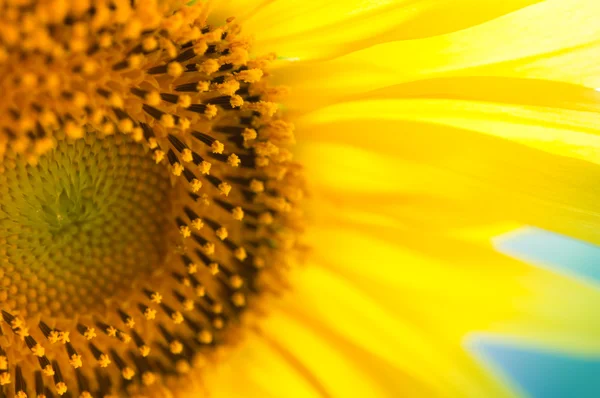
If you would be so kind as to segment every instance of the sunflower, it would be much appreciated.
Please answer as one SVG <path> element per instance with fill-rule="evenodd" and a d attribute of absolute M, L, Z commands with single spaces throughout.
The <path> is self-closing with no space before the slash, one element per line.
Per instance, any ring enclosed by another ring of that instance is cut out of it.
<path fill-rule="evenodd" d="M 592 240 L 596 229 L 586 228 L 575 200 L 591 213 L 595 210 L 589 162 L 595 162 L 594 116 L 598 110 L 597 94 L 590 88 L 596 81 L 600 7 L 591 1 L 554 1 L 516 0 L 481 4 L 477 1 L 335 1 L 331 2 L 250 0 L 179 2 L 153 0 L 121 1 L 0 1 L 0 265 L 1 289 L 0 386 L 8 396 L 165 396 L 266 397 L 513 396 L 515 389 L 484 368 L 461 345 L 469 331 L 478 330 L 543 339 L 544 330 L 558 337 L 585 334 L 559 321 L 552 330 L 540 327 L 551 290 L 568 283 L 494 251 L 490 238 L 526 223 Z M 584 295 L 574 286 L 567 292 Z"/>

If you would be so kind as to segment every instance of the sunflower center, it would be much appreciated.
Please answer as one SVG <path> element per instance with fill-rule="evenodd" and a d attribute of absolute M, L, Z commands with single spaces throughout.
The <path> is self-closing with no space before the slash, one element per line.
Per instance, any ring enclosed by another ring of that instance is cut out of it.
<path fill-rule="evenodd" d="M 15 396 L 44 395 L 49 384 L 57 395 L 90 396 L 162 396 L 159 385 L 177 388 L 191 368 L 221 358 L 221 348 L 238 341 L 238 332 L 255 312 L 263 294 L 280 289 L 283 274 L 294 255 L 301 214 L 295 205 L 303 196 L 302 172 L 287 147 L 294 142 L 293 125 L 280 117 L 277 102 L 286 89 L 270 86 L 265 79 L 273 54 L 255 58 L 249 54 L 250 42 L 240 35 L 240 26 L 231 17 L 219 28 L 207 24 L 208 5 L 205 1 L 189 7 L 163 2 L 142 1 L 40 2 L 23 7 L 22 1 L 10 1 L 0 9 L 0 272 L 0 333 L 7 337 L 0 339 L 0 389 L 10 383 Z"/>
<path fill-rule="evenodd" d="M 2 217 L 0 224 L 0 236 L 7 241 L 7 252 L 0 269 L 3 274 L 3 287 L 10 286 L 0 298 L 8 301 L 11 308 L 54 315 L 69 316 L 75 311 L 88 311 L 103 305 L 106 298 L 116 297 L 140 275 L 147 275 L 163 261 L 169 241 L 167 227 L 173 225 L 168 219 L 171 209 L 168 172 L 153 161 L 140 145 L 123 136 L 109 136 L 101 139 L 93 134 L 84 140 L 70 141 L 60 138 L 56 147 L 41 157 L 36 165 L 30 165 L 21 157 L 17 156 L 10 162 L 5 162 L 5 170 L 0 176 L 0 206 Z"/>

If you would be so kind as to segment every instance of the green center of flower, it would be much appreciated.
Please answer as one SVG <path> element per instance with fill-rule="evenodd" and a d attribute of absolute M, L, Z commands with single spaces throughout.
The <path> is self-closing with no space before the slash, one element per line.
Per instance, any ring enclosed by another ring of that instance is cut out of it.
<path fill-rule="evenodd" d="M 4 162 L 5 171 L 0 175 L 0 238 L 6 241 L 6 254 L 0 262 L 0 271 L 3 275 L 2 286 L 11 286 L 5 294 L 0 294 L 0 299 L 8 300 L 11 308 L 62 316 L 101 305 L 107 297 L 119 297 L 119 292 L 126 288 L 137 275 L 144 275 L 161 264 L 167 250 L 166 228 L 173 224 L 167 220 L 171 212 L 168 171 L 156 164 L 140 145 L 122 136 L 111 136 L 101 139 L 93 135 L 85 139 L 70 142 L 59 138 L 57 147 L 40 158 L 36 165 L 29 165 L 23 158 L 15 156 L 11 162 Z"/>

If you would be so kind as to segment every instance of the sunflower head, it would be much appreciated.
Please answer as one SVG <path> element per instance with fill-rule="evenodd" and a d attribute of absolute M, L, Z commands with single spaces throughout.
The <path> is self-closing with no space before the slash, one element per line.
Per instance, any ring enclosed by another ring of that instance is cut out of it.
<path fill-rule="evenodd" d="M 286 146 L 293 143 L 293 126 L 279 117 L 277 99 L 284 90 L 266 85 L 267 64 L 274 57 L 249 58 L 250 41 L 240 36 L 240 28 L 231 17 L 220 27 L 208 26 L 206 6 L 176 6 L 154 1 L 7 1 L 0 3 L 0 181 L 0 305 L 3 321 L 0 340 L 0 384 L 7 394 L 21 397 L 34 392 L 40 396 L 71 391 L 82 397 L 148 393 L 215 357 L 216 353 L 236 339 L 242 320 L 261 294 L 278 286 L 295 246 L 299 224 L 296 204 L 303 195 L 301 171 Z"/>

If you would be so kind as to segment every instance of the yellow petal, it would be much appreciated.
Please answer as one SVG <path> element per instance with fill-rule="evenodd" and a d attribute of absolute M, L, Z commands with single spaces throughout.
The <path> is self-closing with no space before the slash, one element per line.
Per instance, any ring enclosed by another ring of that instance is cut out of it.
<path fill-rule="evenodd" d="M 582 353 L 599 352 L 600 344 L 597 339 L 600 328 L 598 308 L 594 303 L 600 303 L 600 290 L 598 286 L 514 261 L 493 251 L 489 243 L 476 245 L 456 239 L 414 231 L 387 236 L 387 241 L 365 235 L 363 225 L 357 225 L 354 230 L 348 228 L 316 227 L 309 232 L 309 240 L 314 243 L 315 259 L 339 278 L 348 280 L 363 296 L 371 299 L 407 326 L 418 328 L 420 335 L 451 346 L 471 331 L 488 331 L 529 343 Z M 321 293 L 312 299 L 308 297 L 320 282 L 319 271 L 312 272 L 299 286 L 306 286 L 305 296 L 295 302 L 304 304 L 316 301 L 309 314 L 321 313 L 333 329 L 348 323 L 341 314 L 328 307 L 337 283 L 327 278 L 327 288 L 318 289 Z M 366 347 L 376 351 L 377 342 L 357 338 Z M 402 341 L 410 343 L 412 349 L 418 349 L 418 343 L 403 335 Z M 338 294 L 346 300 L 352 300 L 352 294 L 346 292 Z M 397 348 L 410 356 L 411 348 Z M 372 324 L 364 321 L 362 329 Z M 381 339 L 388 344 L 394 339 Z M 360 308 L 353 301 L 351 308 Z M 346 335 L 360 332 L 346 331 Z"/>
<path fill-rule="evenodd" d="M 362 382 L 378 378 L 379 366 L 390 366 L 395 369 L 396 380 L 378 380 L 379 391 L 375 390 L 368 396 L 380 396 L 381 388 L 385 397 L 402 395 L 412 392 L 411 396 L 501 396 L 502 387 L 495 384 L 460 348 L 460 340 L 453 346 L 437 339 L 425 330 L 392 313 L 347 282 L 332 273 L 313 265 L 294 277 L 295 291 L 282 306 L 282 311 L 266 321 L 264 328 L 266 332 L 271 331 L 270 337 L 291 350 L 297 358 L 308 366 L 316 376 L 324 380 L 332 396 L 347 397 L 353 391 L 360 397 L 361 383 L 346 374 L 340 374 L 340 369 L 330 360 L 340 356 L 360 371 Z M 396 296 L 394 304 L 401 305 L 402 296 Z M 290 333 L 275 333 L 284 329 Z M 347 380 L 343 384 L 338 380 Z"/>
<path fill-rule="evenodd" d="M 286 355 L 291 357 L 300 364 L 309 378 L 314 378 L 318 384 L 322 386 L 321 390 L 328 392 L 323 396 L 338 397 L 347 397 L 353 394 L 360 396 L 385 397 L 389 396 L 384 386 L 378 383 L 366 373 L 363 364 L 357 362 L 333 345 L 323 334 L 311 329 L 305 322 L 296 320 L 282 311 L 276 311 L 265 321 L 262 327 L 264 331 L 264 338 L 268 340 L 281 349 L 286 350 Z"/>
<path fill-rule="evenodd" d="M 498 221 L 505 221 L 506 213 L 497 214 L 487 209 L 482 217 L 480 206 L 473 208 L 472 201 L 481 187 L 467 177 L 438 166 L 351 146 L 326 142 L 304 142 L 298 156 L 305 166 L 311 188 L 311 199 L 308 214 L 312 223 L 330 223 L 341 225 L 347 220 L 365 219 L 378 225 L 408 228 L 421 228 L 454 229 L 477 226 Z"/>
<path fill-rule="evenodd" d="M 235 17 L 236 21 L 243 22 L 250 18 L 270 3 L 277 0 L 210 0 L 208 1 L 210 12 L 208 15 L 209 21 L 217 25 L 222 24 L 224 20 L 231 17 Z"/>
<path fill-rule="evenodd" d="M 345 120 L 373 118 L 399 120 L 409 120 L 439 124 L 480 132 L 513 140 L 554 154 L 569 156 L 595 163 L 600 163 L 600 126 L 598 122 L 598 111 L 600 111 L 600 95 L 595 95 L 598 103 L 588 102 L 589 111 L 550 107 L 439 98 L 421 98 L 360 101 L 340 104 L 328 107 L 305 117 L 303 121 L 322 124 L 334 120 Z M 560 92 L 556 93 L 545 92 L 549 96 L 560 96 Z"/>
<path fill-rule="evenodd" d="M 376 175 L 377 167 L 369 169 L 369 158 L 353 157 L 352 161 L 370 171 L 355 174 L 345 166 L 346 161 L 326 159 L 328 170 L 310 169 L 309 179 L 316 183 L 317 190 L 340 203 L 352 204 L 363 210 L 375 208 L 383 214 L 416 224 L 434 225 L 439 220 L 439 224 L 467 221 L 475 225 L 508 220 L 537 226 L 594 242 L 600 242 L 600 203 L 597 199 L 600 191 L 596 182 L 600 180 L 600 167 L 592 163 L 557 156 L 509 141 L 439 124 L 385 120 L 353 120 L 314 124 L 303 129 L 313 143 L 304 145 L 315 148 L 322 142 L 345 142 L 344 146 L 360 146 L 365 150 L 383 154 L 385 162 L 393 162 L 393 171 L 383 170 L 378 187 L 360 192 L 360 185 L 371 186 L 367 177 Z M 299 157 L 305 164 L 312 163 L 317 165 L 326 157 L 314 150 L 300 150 Z M 345 189 L 343 184 L 334 185 L 336 179 L 349 182 L 350 189 Z M 401 193 L 404 183 L 408 193 Z M 385 189 L 384 182 L 389 180 L 389 186 Z M 412 173 L 419 177 L 413 180 Z M 521 128 L 516 124 L 510 128 Z"/>
<path fill-rule="evenodd" d="M 562 80 L 592 87 L 600 87 L 600 63 L 595 55 L 600 47 L 600 26 L 596 23 L 600 16 L 600 3 L 584 0 L 565 1 L 556 0 L 539 3 L 474 27 L 447 34 L 421 39 L 390 42 L 371 47 L 325 62 L 313 65 L 291 64 L 277 72 L 280 82 L 291 85 L 296 81 L 303 81 L 302 85 L 294 90 L 290 105 L 294 107 L 312 107 L 329 102 L 346 95 L 351 95 L 405 82 L 444 76 L 510 76 Z"/>
<path fill-rule="evenodd" d="M 309 231 L 308 238 L 312 242 L 322 242 L 314 247 L 314 258 L 321 264 L 351 279 L 359 285 L 369 286 L 394 287 L 397 297 L 388 307 L 392 308 L 402 295 L 420 297 L 428 296 L 430 300 L 451 300 L 447 305 L 467 301 L 475 296 L 490 302 L 501 295 L 517 295 L 526 291 L 513 279 L 524 271 L 528 266 L 508 259 L 494 252 L 489 244 L 485 247 L 445 237 L 434 232 L 418 231 L 401 231 L 394 236 L 380 236 L 363 233 L 364 226 L 343 229 L 330 226 L 318 226 Z M 492 308 L 507 307 L 507 303 L 499 301 L 487 310 L 468 320 L 471 327 L 483 321 L 493 312 Z M 465 317 L 474 308 L 466 308 L 458 314 L 412 313 L 406 317 L 448 316 Z M 404 306 L 420 306 L 420 302 L 406 302 Z M 489 286 L 484 282 L 495 279 L 495 286 Z M 488 303 L 480 302 L 472 305 L 485 307 Z M 457 322 L 458 327 L 470 327 Z M 480 264 L 487 264 L 484 269 Z"/>
<path fill-rule="evenodd" d="M 523 282 L 527 287 L 537 293 L 526 300 L 518 300 L 513 304 L 521 311 L 511 319 L 498 322 L 488 329 L 488 332 L 528 344 L 577 353 L 584 355 L 600 355 L 600 343 L 597 337 L 600 332 L 600 312 L 599 308 L 600 298 L 600 291 L 597 284 L 586 283 L 560 275 L 549 272 L 526 278 Z"/>
<path fill-rule="evenodd" d="M 441 233 L 469 242 L 488 245 L 491 238 L 522 227 L 521 223 L 510 219 L 511 215 L 507 211 L 496 212 L 481 208 L 469 200 L 454 199 L 435 194 L 433 188 L 431 194 L 364 194 L 341 191 L 329 191 L 325 188 L 320 187 L 312 190 L 311 200 L 306 212 L 311 224 L 348 230 L 358 229 L 367 237 L 375 237 L 385 240 L 399 236 L 419 236 L 428 242 L 428 236 Z"/>
<path fill-rule="evenodd" d="M 600 107 L 600 93 L 596 90 L 582 86 L 564 82 L 501 76 L 454 76 L 450 77 L 436 78 L 408 82 L 353 96 L 351 100 L 366 99 L 400 99 L 407 98 L 450 99 L 479 101 L 504 104 L 513 104 L 587 111 L 598 111 Z"/>
<path fill-rule="evenodd" d="M 463 29 L 537 2 L 538 0 L 514 0 L 484 4 L 475 0 L 379 0 L 375 1 L 355 0 L 336 0 L 327 2 L 311 1 L 280 1 L 262 2 L 263 6 L 244 19 L 244 29 L 256 37 L 256 52 L 277 52 L 281 57 L 302 60 L 329 58 L 386 41 L 411 39 L 436 35 Z M 247 7 L 247 0 L 243 0 L 243 6 Z M 238 9 L 243 9 L 241 3 Z"/>
<path fill-rule="evenodd" d="M 268 398 L 279 398 L 283 396 L 294 398 L 319 398 L 324 397 L 322 387 L 311 378 L 302 373 L 303 369 L 298 367 L 298 363 L 293 361 L 278 347 L 273 345 L 263 337 L 252 331 L 249 331 L 242 345 L 229 354 L 216 369 L 207 370 L 209 374 L 205 378 L 208 384 L 207 388 L 212 398 L 251 397 L 258 396 Z"/>
<path fill-rule="evenodd" d="M 312 185 L 319 186 L 331 191 L 350 193 L 354 192 L 380 194 L 396 192 L 413 193 L 426 191 L 431 193 L 431 186 L 432 178 L 423 178 L 424 176 L 433 177 L 436 173 L 440 177 L 445 173 L 427 166 L 415 167 L 413 162 L 408 162 L 400 158 L 363 149 L 357 146 L 352 146 L 328 142 L 312 142 L 308 141 L 300 146 L 299 153 L 300 159 L 305 160 L 304 164 Z M 445 193 L 452 196 L 452 187 L 443 187 L 451 189 Z M 410 173 L 400 171 L 412 169 Z M 321 191 L 317 187 L 316 191 Z"/>

